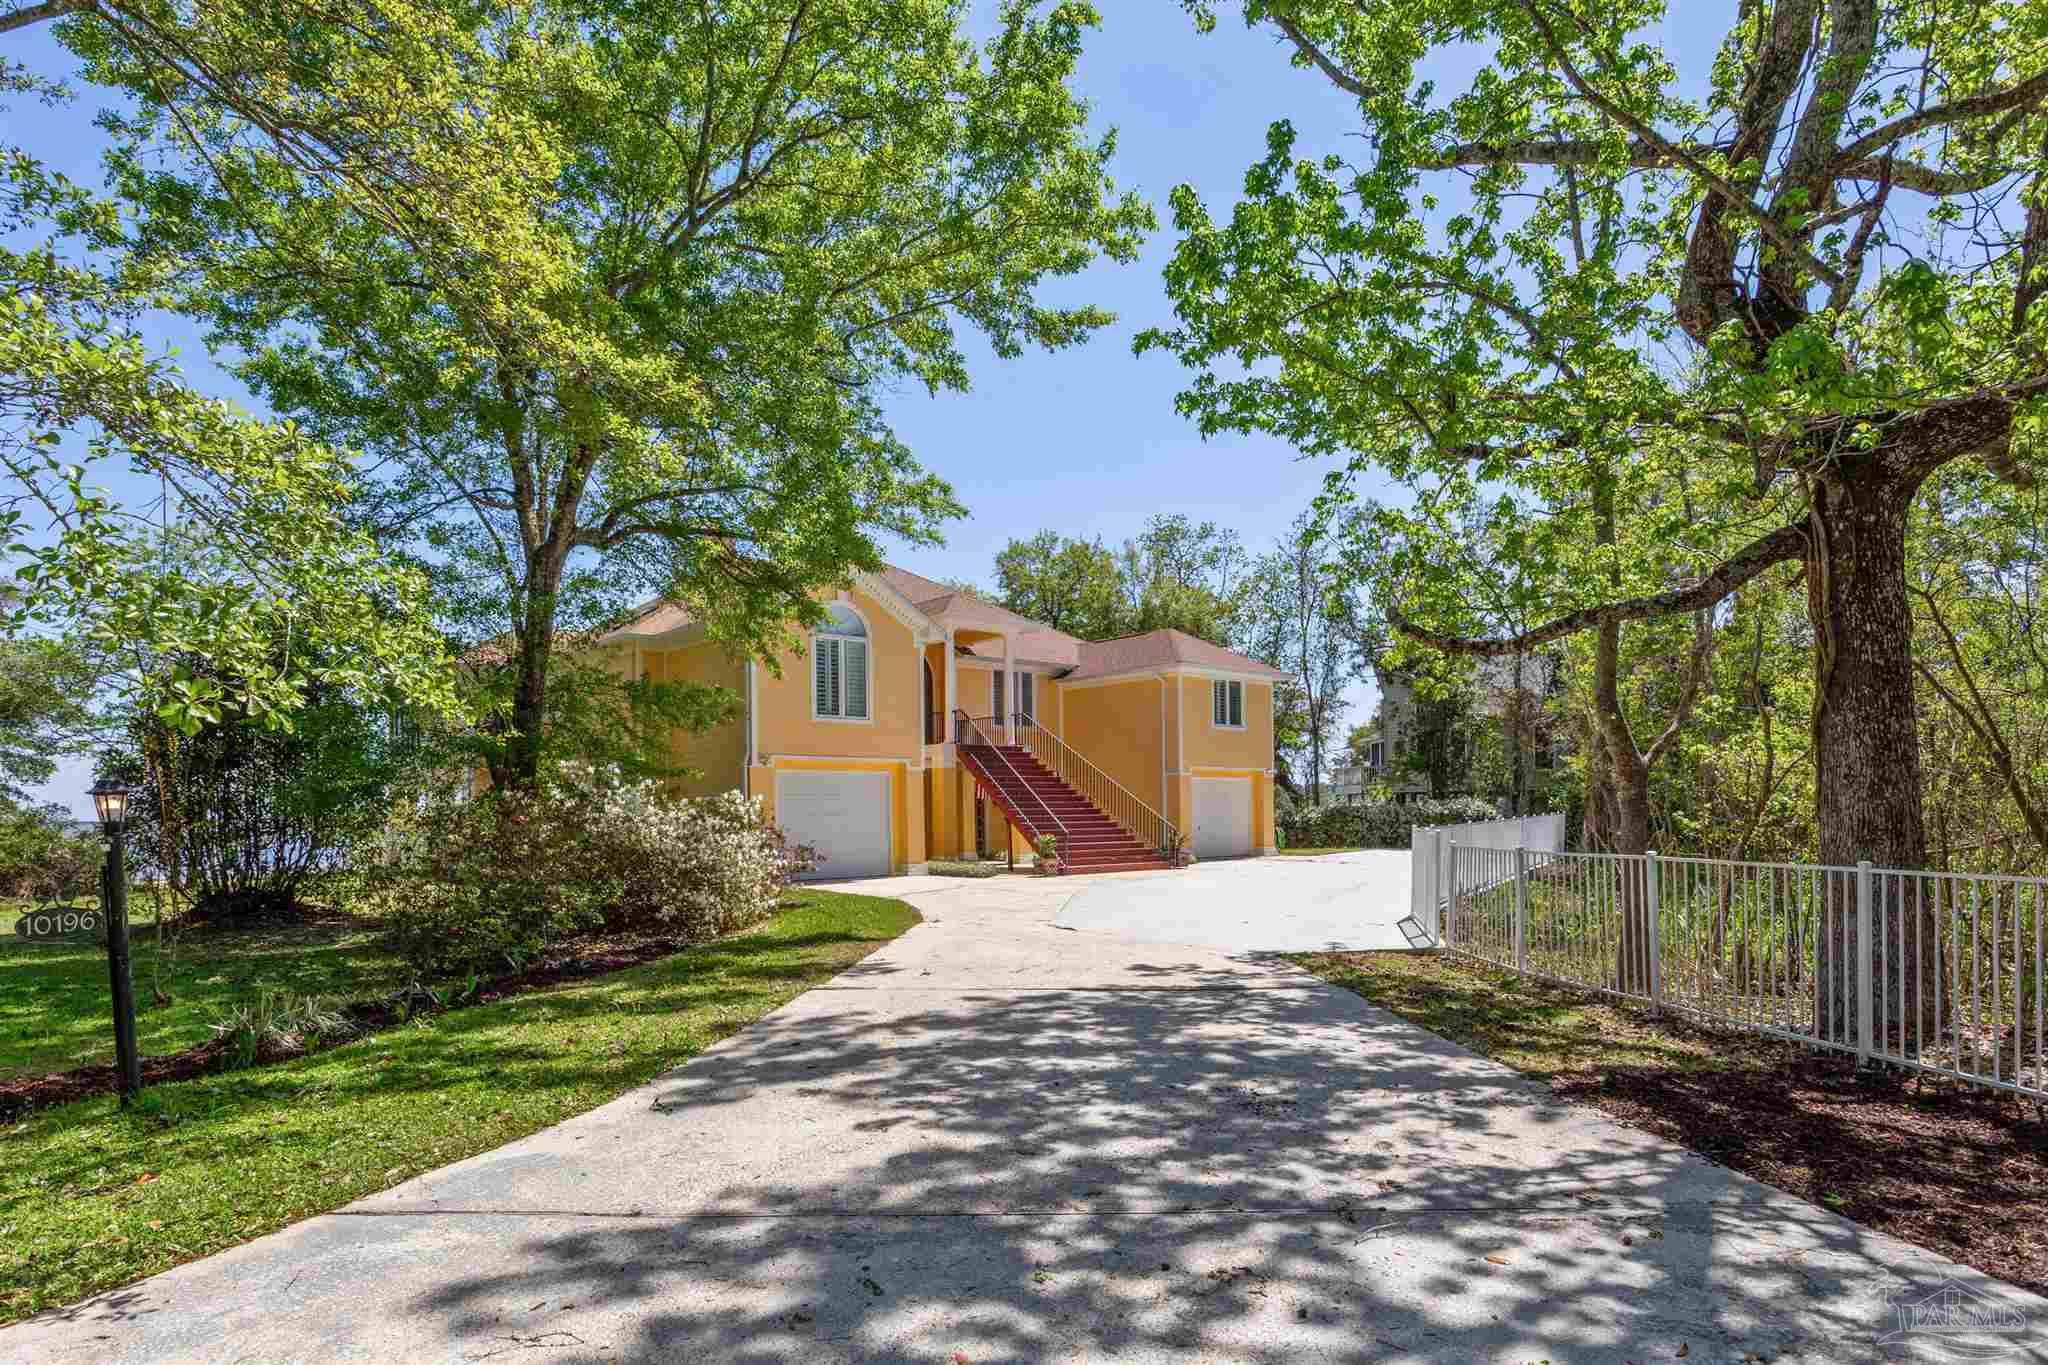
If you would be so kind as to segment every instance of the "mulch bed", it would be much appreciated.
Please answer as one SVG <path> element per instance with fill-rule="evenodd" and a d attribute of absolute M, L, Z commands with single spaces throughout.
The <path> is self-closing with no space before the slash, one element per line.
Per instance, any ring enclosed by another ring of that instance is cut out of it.
<path fill-rule="evenodd" d="M 1724 1033 L 1548 983 L 1497 978 L 1451 961 L 1418 962 L 1410 956 L 1383 990 L 1361 990 L 1374 1002 L 1547 1080 L 1557 1097 L 1597 1107 L 1622 1122 L 1683 1144 L 1708 1158 L 1893 1237 L 1936 1252 L 2023 1288 L 2048 1295 L 2048 1107 L 2032 1099 L 1972 1087 L 1921 1073 L 1859 1074 L 1852 1060 L 1753 1035 Z M 1679 1064 L 1641 1064 L 1628 1050 L 1646 1042 L 1687 1059 Z M 1483 1019 L 1492 1036 L 1459 1036 L 1461 1021 Z M 1327 954 L 1371 973 L 1373 954 Z M 1562 1003 L 1577 1011 L 1569 1023 L 1555 1007 Z M 1534 1042 L 1539 1052 L 1512 1055 Z"/>
<path fill-rule="evenodd" d="M 458 993 L 454 985 L 435 993 L 419 989 L 345 1004 L 340 1008 L 356 1028 L 352 1034 L 313 1040 L 306 1048 L 289 1054 L 263 1058 L 259 1064 L 276 1063 L 338 1046 L 417 1018 L 490 1003 L 604 975 L 666 957 L 700 944 L 672 937 L 622 937 L 583 941 L 532 967 L 482 982 L 472 991 Z M 0 1123 L 13 1122 L 35 1110 L 119 1092 L 115 1065 L 101 1064 L 57 1072 L 0 1079 Z M 230 1069 L 236 1052 L 228 1040 L 214 1039 L 177 1052 L 141 1059 L 144 1087 L 191 1079 Z"/>
<path fill-rule="evenodd" d="M 1687 1072 L 1648 1068 L 1614 1068 L 1598 1075 L 1558 1077 L 1552 1089 L 1562 1098 L 1588 1103 L 1629 1124 L 1680 1142 L 1710 1159 L 1906 1242 L 1928 1248 L 2018 1286 L 2048 1295 L 2048 1125 L 2038 1104 L 1925 1078 L 1889 1088 L 1859 1079 L 1848 1061 L 1822 1057 L 1791 1045 L 1776 1045 L 1777 1064 L 1766 1068 Z"/>

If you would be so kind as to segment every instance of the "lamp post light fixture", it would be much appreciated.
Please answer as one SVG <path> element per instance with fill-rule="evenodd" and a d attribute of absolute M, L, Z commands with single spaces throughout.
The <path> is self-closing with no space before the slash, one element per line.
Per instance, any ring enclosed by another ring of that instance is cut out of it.
<path fill-rule="evenodd" d="M 108 934 L 108 954 L 114 1018 L 117 1067 L 121 1105 L 126 1106 L 142 1085 L 136 1033 L 136 1015 L 130 960 L 125 843 L 130 790 L 118 781 L 103 777 L 90 789 L 101 828 L 108 841 L 108 852 L 103 871 L 102 901 L 106 911 Z"/>
<path fill-rule="evenodd" d="M 127 809 L 130 791 L 125 785 L 111 778 L 100 778 L 90 791 L 102 832 L 110 836 L 125 830 L 127 821 Z"/>

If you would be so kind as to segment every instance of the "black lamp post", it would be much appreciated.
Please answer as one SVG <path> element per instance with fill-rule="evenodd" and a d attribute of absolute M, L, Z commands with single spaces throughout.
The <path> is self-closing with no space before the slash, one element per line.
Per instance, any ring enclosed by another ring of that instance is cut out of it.
<path fill-rule="evenodd" d="M 125 844 L 129 790 L 117 781 L 102 777 L 91 790 L 100 826 L 110 845 L 102 877 L 108 924 L 108 947 L 120 1097 L 124 1107 L 142 1086 L 136 1031 L 136 1014 L 130 963 Z"/>

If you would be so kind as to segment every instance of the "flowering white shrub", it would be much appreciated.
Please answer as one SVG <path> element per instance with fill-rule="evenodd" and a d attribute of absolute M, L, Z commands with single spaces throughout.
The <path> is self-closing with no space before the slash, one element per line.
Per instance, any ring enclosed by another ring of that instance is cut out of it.
<path fill-rule="evenodd" d="M 565 767 L 549 793 L 556 816 L 578 822 L 613 883 L 603 900 L 607 925 L 614 928 L 663 926 L 691 937 L 715 936 L 757 923 L 772 913 L 791 878 L 814 865 L 814 851 L 789 845 L 779 830 L 765 818 L 761 801 L 734 791 L 690 799 L 667 794 L 656 780 L 624 778 L 616 768 Z"/>
<path fill-rule="evenodd" d="M 734 792 L 703 798 L 671 797 L 655 781 L 625 779 L 616 769 L 571 768 L 539 793 L 496 793 L 474 803 L 438 802 L 416 813 L 369 877 L 372 889 L 384 893 L 387 941 L 424 976 L 519 970 L 558 943 L 601 930 L 658 930 L 689 939 L 710 938 L 750 926 L 771 915 L 791 878 L 814 865 L 814 850 L 789 847 L 757 802 Z"/>

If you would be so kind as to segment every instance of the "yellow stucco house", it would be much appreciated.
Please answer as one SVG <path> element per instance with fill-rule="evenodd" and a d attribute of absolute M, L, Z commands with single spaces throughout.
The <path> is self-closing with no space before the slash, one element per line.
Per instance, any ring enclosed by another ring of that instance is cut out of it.
<path fill-rule="evenodd" d="M 790 839 L 819 849 L 821 878 L 923 872 L 932 859 L 1029 854 L 1038 835 L 1051 834 L 1072 871 L 1166 867 L 1181 847 L 1204 859 L 1273 853 L 1273 687 L 1284 675 L 1261 662 L 1169 629 L 1105 642 L 1083 641 L 933 580 L 891 566 L 823 599 L 829 619 L 775 668 L 727 656 L 680 607 L 651 605 L 600 641 L 634 677 L 724 683 L 745 698 L 740 719 L 709 733 L 677 736 L 678 759 L 701 774 L 686 789 L 700 793 L 739 787 L 763 800 Z"/>

